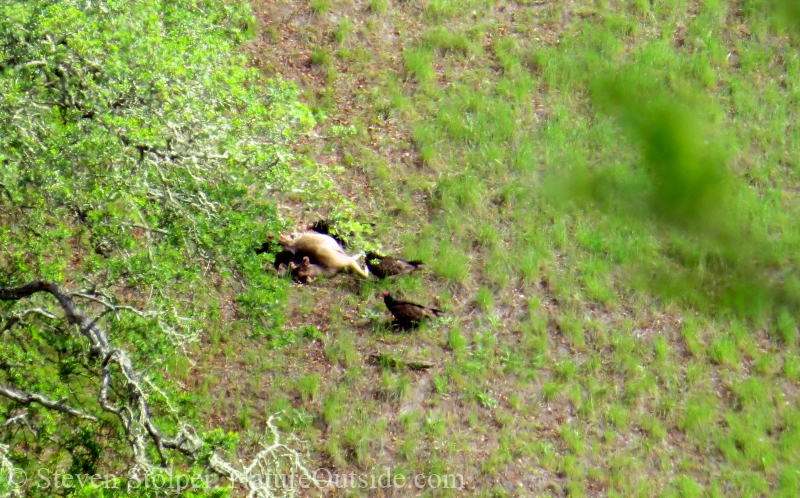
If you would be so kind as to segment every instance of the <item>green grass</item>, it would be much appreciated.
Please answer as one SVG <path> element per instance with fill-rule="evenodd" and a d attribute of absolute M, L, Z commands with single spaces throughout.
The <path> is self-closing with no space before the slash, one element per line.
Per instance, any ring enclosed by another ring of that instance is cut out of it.
<path fill-rule="evenodd" d="M 348 19 L 342 19 L 341 21 L 333 32 L 333 36 L 335 41 L 340 44 L 345 43 L 350 37 L 354 30 L 353 26 Z"/>
<path fill-rule="evenodd" d="M 474 46 L 467 33 L 461 32 L 454 32 L 443 27 L 437 27 L 428 31 L 425 36 L 426 44 L 432 47 L 439 56 L 450 54 L 459 54 L 463 56 L 469 55 L 471 52 L 478 51 L 480 47 Z"/>
<path fill-rule="evenodd" d="M 369 4 L 368 9 L 371 13 L 378 14 L 383 14 L 389 8 L 390 4 L 389 0 L 370 0 Z"/>
<path fill-rule="evenodd" d="M 316 67 L 326 69 L 330 68 L 333 64 L 333 60 L 331 54 L 326 50 L 317 50 L 312 53 L 311 58 L 311 64 Z"/>
<path fill-rule="evenodd" d="M 343 99 L 327 113 L 369 132 L 319 145 L 315 161 L 341 157 L 351 172 L 339 179 L 375 226 L 375 240 L 393 254 L 427 261 L 427 272 L 396 281 L 360 284 L 353 300 L 352 287 L 297 290 L 297 299 L 323 289 L 334 302 L 318 311 L 331 321 L 320 326 L 325 362 L 316 394 L 298 386 L 305 411 L 319 413 L 326 423 L 324 444 L 312 442 L 314 455 L 351 469 L 393 464 L 409 470 L 439 468 L 464 473 L 474 496 L 530 496 L 565 493 L 580 496 L 744 496 L 797 494 L 800 402 L 797 327 L 800 305 L 796 255 L 800 253 L 798 188 L 800 64 L 795 40 L 774 30 L 767 16 L 725 1 L 500 2 L 433 0 L 429 2 L 363 2 L 374 15 L 369 27 L 361 23 L 364 8 L 330 5 L 336 21 L 318 20 L 307 33 L 334 33 L 307 43 L 311 53 L 331 54 L 360 42 L 364 56 L 327 60 L 338 76 L 307 90 Z M 449 319 L 402 334 L 392 332 L 377 294 L 384 288 L 448 310 Z M 364 357 L 376 351 L 435 364 L 429 372 L 397 371 L 362 365 Z M 495 478 L 521 481 L 546 470 L 546 477 L 518 488 Z M 364 414 L 387 425 L 371 434 Z M 303 368 L 297 359 L 286 359 L 287 369 Z"/>
<path fill-rule="evenodd" d="M 332 6 L 332 2 L 329 0 L 311 0 L 311 8 L 312 12 L 316 15 L 321 15 L 329 12 Z"/>
<path fill-rule="evenodd" d="M 432 66 L 433 58 L 432 52 L 423 48 L 410 48 L 403 52 L 403 57 L 407 74 L 411 77 L 415 78 L 419 83 L 424 84 L 429 83 L 433 78 L 435 74 Z"/>

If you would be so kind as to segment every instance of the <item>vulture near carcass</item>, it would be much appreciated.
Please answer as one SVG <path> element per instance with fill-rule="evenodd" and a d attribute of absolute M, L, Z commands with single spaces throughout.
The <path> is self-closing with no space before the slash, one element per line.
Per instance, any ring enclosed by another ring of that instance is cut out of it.
<path fill-rule="evenodd" d="M 341 270 L 350 270 L 364 278 L 369 278 L 369 274 L 359 266 L 355 259 L 347 254 L 339 244 L 330 236 L 314 232 L 304 232 L 304 233 L 281 236 L 280 243 L 285 249 L 293 252 L 296 258 L 309 257 L 310 261 L 320 266 L 332 275 Z"/>
<path fill-rule="evenodd" d="M 384 298 L 385 305 L 394 317 L 397 325 L 403 328 L 413 327 L 417 325 L 426 319 L 433 319 L 444 314 L 442 310 L 426 307 L 412 302 L 395 300 L 388 292 L 384 292 L 380 295 Z"/>
<path fill-rule="evenodd" d="M 366 252 L 366 263 L 370 272 L 381 278 L 407 274 L 419 269 L 425 264 L 421 261 L 407 261 L 391 257 L 381 256 L 373 252 Z"/>
<path fill-rule="evenodd" d="M 287 250 L 283 250 L 275 254 L 275 260 L 273 265 L 276 269 L 280 271 L 281 267 L 285 268 L 291 266 L 295 259 L 295 256 L 293 252 Z"/>
<path fill-rule="evenodd" d="M 304 256 L 300 264 L 290 263 L 292 277 L 296 280 L 303 283 L 310 283 L 318 277 L 321 276 L 332 276 L 336 274 L 336 270 L 327 270 L 321 266 L 316 264 L 312 264 L 308 256 Z"/>

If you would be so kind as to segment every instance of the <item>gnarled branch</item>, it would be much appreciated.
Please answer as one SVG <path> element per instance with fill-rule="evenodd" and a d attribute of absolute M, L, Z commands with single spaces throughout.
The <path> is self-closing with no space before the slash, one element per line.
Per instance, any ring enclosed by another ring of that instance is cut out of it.
<path fill-rule="evenodd" d="M 145 469 L 151 467 L 146 450 L 148 438 L 157 448 L 162 466 L 166 466 L 168 462 L 164 449 L 175 449 L 190 456 L 203 445 L 197 437 L 186 431 L 182 431 L 174 438 L 165 437 L 152 420 L 147 394 L 140 381 L 140 376 L 126 352 L 118 348 L 111 347 L 107 334 L 98 323 L 82 314 L 72 298 L 72 294 L 64 291 L 56 284 L 41 280 L 35 280 L 19 286 L 11 288 L 0 288 L 0 300 L 5 301 L 19 300 L 40 292 L 46 292 L 55 297 L 66 316 L 68 323 L 75 325 L 83 336 L 88 339 L 90 352 L 97 357 L 103 359 L 101 387 L 98 397 L 99 404 L 103 410 L 118 417 L 133 451 L 136 464 Z M 82 415 L 86 418 L 92 416 L 38 394 L 24 394 L 9 388 L 0 388 L 0 394 L 24 404 L 38 403 L 44 406 L 77 416 Z M 118 404 L 112 403 L 108 396 L 113 375 L 112 370 L 113 364 L 119 369 L 129 394 L 127 398 Z"/>
<path fill-rule="evenodd" d="M 65 400 L 53 400 L 39 393 L 24 393 L 15 389 L 6 386 L 0 385 L 0 396 L 3 396 L 23 405 L 28 405 L 36 403 L 41 405 L 47 408 L 71 415 L 80 418 L 93 421 L 98 421 L 97 417 L 65 404 Z"/>
<path fill-rule="evenodd" d="M 189 425 L 182 425 L 174 437 L 166 437 L 156 425 L 151 415 L 147 392 L 143 386 L 151 384 L 136 369 L 125 351 L 111 346 L 106 333 L 98 324 L 81 313 L 71 297 L 89 298 L 109 309 L 120 307 L 84 293 L 68 293 L 52 282 L 36 280 L 14 288 L 0 288 L 0 301 L 10 301 L 23 299 L 39 292 L 47 292 L 57 299 L 69 323 L 77 326 L 78 330 L 89 342 L 90 349 L 101 362 L 101 375 L 98 399 L 101 410 L 118 417 L 133 453 L 136 468 L 148 472 L 154 467 L 147 455 L 148 442 L 155 446 L 162 468 L 170 463 L 165 450 L 176 450 L 192 459 L 198 458 L 204 443 Z M 269 479 L 269 475 L 277 475 L 284 465 L 289 465 L 293 471 L 302 474 L 312 485 L 323 485 L 303 463 L 303 455 L 290 447 L 280 437 L 272 416 L 266 423 L 270 440 L 249 464 L 243 464 L 238 468 L 214 452 L 208 462 L 211 471 L 230 480 L 233 485 L 244 487 L 250 497 L 267 498 L 292 493 L 291 489 L 277 489 Z M 24 405 L 35 403 L 51 409 L 84 419 L 96 421 L 98 417 L 37 393 L 24 393 L 10 387 L 0 386 L 0 395 Z M 127 395 L 119 401 L 112 401 L 111 394 L 112 379 L 121 374 Z M 26 411 L 6 421 L 6 425 L 26 420 Z"/>

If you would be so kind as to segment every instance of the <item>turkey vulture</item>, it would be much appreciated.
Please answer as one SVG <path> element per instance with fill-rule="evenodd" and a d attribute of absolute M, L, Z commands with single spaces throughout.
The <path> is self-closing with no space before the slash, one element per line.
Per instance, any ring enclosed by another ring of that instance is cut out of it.
<path fill-rule="evenodd" d="M 289 266 L 295 259 L 295 254 L 287 250 L 283 250 L 275 254 L 275 260 L 273 265 L 276 269 L 280 269 L 281 266 Z"/>
<path fill-rule="evenodd" d="M 388 292 L 384 292 L 380 295 L 384 298 L 384 303 L 395 319 L 397 325 L 403 328 L 408 328 L 417 325 L 427 318 L 432 319 L 443 315 L 445 313 L 439 309 L 429 308 L 412 302 L 395 300 Z"/>
<path fill-rule="evenodd" d="M 301 263 L 297 266 L 294 262 L 290 263 L 292 277 L 296 280 L 303 283 L 310 283 L 318 277 L 321 276 L 332 276 L 336 274 L 336 270 L 327 270 L 323 267 L 319 265 L 310 263 L 310 260 L 308 256 L 304 256 Z"/>
<path fill-rule="evenodd" d="M 366 252 L 366 263 L 370 272 L 381 278 L 392 276 L 407 274 L 421 268 L 425 264 L 421 261 L 407 261 L 391 257 L 385 257 L 373 252 Z"/>

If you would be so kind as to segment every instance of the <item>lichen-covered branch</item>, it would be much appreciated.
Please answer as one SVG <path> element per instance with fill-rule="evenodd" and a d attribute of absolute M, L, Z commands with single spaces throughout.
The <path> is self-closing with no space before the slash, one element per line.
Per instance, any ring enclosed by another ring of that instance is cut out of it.
<path fill-rule="evenodd" d="M 95 421 L 98 418 L 79 409 L 67 405 L 64 400 L 60 400 L 56 401 L 38 393 L 24 393 L 15 389 L 6 386 L 0 385 L 0 395 L 10 399 L 22 405 L 29 405 L 35 403 L 39 404 L 47 408 L 71 415 L 80 418 Z"/>
<path fill-rule="evenodd" d="M 93 356 L 102 359 L 102 375 L 98 401 L 103 410 L 116 416 L 120 421 L 132 450 L 136 464 L 145 470 L 153 466 L 147 455 L 147 440 L 154 444 L 159 454 L 162 466 L 166 466 L 168 462 L 164 449 L 174 449 L 190 456 L 202 446 L 202 441 L 188 431 L 182 431 L 174 437 L 166 437 L 153 422 L 146 390 L 142 386 L 142 379 L 125 351 L 111 346 L 107 333 L 93 320 L 81 313 L 70 294 L 51 282 L 36 280 L 20 286 L 9 288 L 0 288 L 0 301 L 19 300 L 40 292 L 46 292 L 57 300 L 68 322 L 76 326 L 78 331 L 89 341 L 89 349 Z M 0 387 L 0 394 L 22 404 L 37 403 L 49 408 L 85 418 L 93 416 L 37 393 L 21 393 L 11 388 Z M 113 403 L 110 398 L 110 387 L 115 377 L 125 385 L 128 396 Z"/>
<path fill-rule="evenodd" d="M 88 342 L 89 349 L 100 362 L 100 384 L 97 398 L 101 409 L 117 417 L 123 429 L 133 454 L 135 468 L 148 472 L 157 466 L 166 467 L 170 461 L 167 450 L 175 450 L 192 459 L 197 458 L 203 446 L 203 441 L 188 424 L 181 424 L 176 435 L 169 437 L 158 428 L 150 410 L 149 395 L 144 385 L 152 386 L 152 382 L 141 374 L 123 349 L 112 346 L 106 331 L 82 313 L 73 300 L 72 296 L 87 298 L 108 308 L 115 307 L 108 302 L 83 293 L 70 293 L 51 282 L 36 280 L 16 287 L 0 288 L 0 301 L 14 301 L 24 299 L 41 292 L 49 294 L 57 300 L 66 318 Z M 292 489 L 278 489 L 269 478 L 287 467 L 297 474 L 302 475 L 313 485 L 319 484 L 304 463 L 303 455 L 288 445 L 280 436 L 272 415 L 267 422 L 268 435 L 271 440 L 250 462 L 238 468 L 214 452 L 208 461 L 211 471 L 230 480 L 234 485 L 243 487 L 251 498 L 268 498 L 295 493 Z M 10 387 L 0 385 L 0 395 L 22 405 L 38 404 L 46 408 L 91 421 L 99 420 L 97 416 L 66 404 L 63 400 L 56 401 L 40 393 L 25 393 Z M 149 460 L 147 448 L 151 443 L 159 456 L 157 465 Z M 125 388 L 115 390 L 112 396 L 112 383 L 121 383 Z M 166 397 L 164 392 L 157 390 L 160 395 Z M 14 418 L 26 417 L 24 413 Z M 121 397 L 120 392 L 128 393 Z"/>
<path fill-rule="evenodd" d="M 248 498 L 272 498 L 283 495 L 293 496 L 296 489 L 281 489 L 269 478 L 286 473 L 303 476 L 309 485 L 318 487 L 321 483 L 305 465 L 303 461 L 303 455 L 286 444 L 282 439 L 274 423 L 276 415 L 272 415 L 267 421 L 267 428 L 269 436 L 272 442 L 264 445 L 261 451 L 247 464 L 238 469 L 220 457 L 216 454 L 212 455 L 210 464 L 218 474 L 225 476 L 234 484 L 238 484 L 246 488 L 248 492 Z"/>

